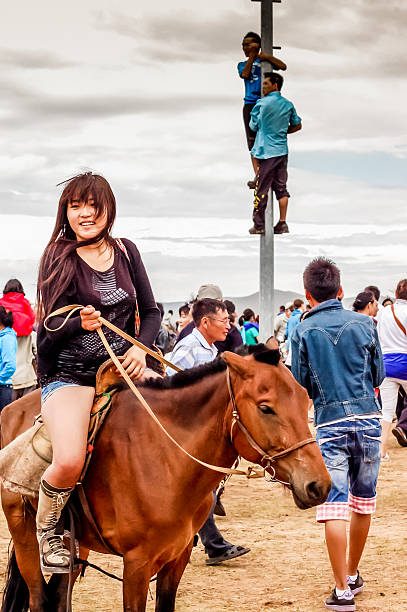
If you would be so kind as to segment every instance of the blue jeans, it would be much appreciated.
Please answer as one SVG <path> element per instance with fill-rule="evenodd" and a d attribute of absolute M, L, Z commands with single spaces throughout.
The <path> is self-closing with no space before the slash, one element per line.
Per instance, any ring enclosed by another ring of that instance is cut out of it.
<path fill-rule="evenodd" d="M 0 412 L 6 406 L 10 403 L 12 402 L 12 386 L 10 385 L 0 385 Z"/>
<path fill-rule="evenodd" d="M 381 426 L 380 419 L 359 419 L 355 421 L 346 421 L 318 428 L 316 438 L 326 466 L 332 480 L 332 487 L 326 502 L 317 508 L 317 521 L 321 521 L 336 519 L 348 520 L 349 510 L 362 514 L 370 514 L 374 512 L 376 505 L 376 487 L 380 463 L 380 446 Z"/>
<path fill-rule="evenodd" d="M 48 398 L 56 391 L 61 388 L 65 387 L 74 386 L 81 386 L 75 383 L 71 383 L 60 381 L 55 381 L 50 383 L 41 389 L 41 405 L 43 405 Z"/>

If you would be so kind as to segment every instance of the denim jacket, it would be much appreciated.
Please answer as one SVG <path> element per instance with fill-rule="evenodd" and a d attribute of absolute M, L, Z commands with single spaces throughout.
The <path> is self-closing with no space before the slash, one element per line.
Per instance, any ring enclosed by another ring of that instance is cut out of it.
<path fill-rule="evenodd" d="M 312 309 L 304 320 L 295 328 L 292 338 L 292 372 L 297 381 L 306 388 L 314 403 L 316 425 L 322 425 L 331 421 L 355 415 L 371 414 L 381 410 L 379 402 L 375 398 L 374 388 L 380 385 L 385 376 L 382 353 L 375 324 L 370 317 L 351 311 L 345 310 L 338 299 L 330 299 Z"/>

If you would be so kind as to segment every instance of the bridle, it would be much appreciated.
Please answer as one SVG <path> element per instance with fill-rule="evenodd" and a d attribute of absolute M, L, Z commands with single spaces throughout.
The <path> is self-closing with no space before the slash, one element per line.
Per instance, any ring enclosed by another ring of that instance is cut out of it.
<path fill-rule="evenodd" d="M 276 471 L 273 464 L 279 459 L 285 457 L 294 451 L 312 443 L 316 443 L 315 439 L 311 437 L 301 441 L 271 456 L 262 449 L 253 438 L 241 421 L 231 381 L 230 376 L 230 370 L 228 365 L 226 375 L 228 389 L 232 405 L 232 419 L 230 431 L 230 437 L 232 445 L 233 443 L 233 431 L 236 424 L 242 432 L 252 448 L 258 452 L 261 457 L 259 463 L 264 469 L 264 477 L 267 482 L 278 482 L 291 488 L 291 483 L 276 478 Z"/>

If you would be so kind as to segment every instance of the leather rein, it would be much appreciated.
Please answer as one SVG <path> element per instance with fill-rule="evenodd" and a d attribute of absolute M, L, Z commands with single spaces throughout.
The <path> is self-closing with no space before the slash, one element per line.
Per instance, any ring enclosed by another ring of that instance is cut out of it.
<path fill-rule="evenodd" d="M 317 442 L 313 438 L 309 438 L 295 444 L 286 449 L 271 456 L 267 453 L 257 444 L 241 421 L 235 397 L 230 378 L 230 371 L 228 365 L 226 372 L 227 385 L 232 406 L 232 420 L 230 434 L 230 440 L 233 446 L 233 430 L 236 424 L 243 433 L 251 446 L 260 454 L 261 458 L 259 464 L 263 467 L 259 469 L 251 465 L 245 470 L 216 466 L 205 462 L 193 456 L 179 444 L 163 426 L 127 373 L 119 360 L 110 347 L 102 330 L 98 327 L 97 332 L 110 357 L 123 378 L 149 415 L 174 445 L 191 459 L 202 466 L 225 475 L 244 475 L 247 479 L 264 477 L 267 482 L 278 482 L 290 487 L 290 483 L 280 480 L 276 476 L 276 471 L 273 465 L 277 460 L 306 445 Z M 85 307 L 81 305 L 75 304 L 60 308 L 48 315 L 44 321 L 44 326 L 47 331 L 52 332 L 60 330 L 66 323 L 73 313 Z M 163 357 L 136 340 L 102 317 L 99 317 L 99 321 L 110 329 L 147 353 L 162 363 L 169 366 L 177 371 L 182 371 L 179 367 L 174 365 Z M 60 315 L 65 313 L 69 313 L 60 326 L 54 329 L 48 327 L 46 323 L 51 317 Z"/>

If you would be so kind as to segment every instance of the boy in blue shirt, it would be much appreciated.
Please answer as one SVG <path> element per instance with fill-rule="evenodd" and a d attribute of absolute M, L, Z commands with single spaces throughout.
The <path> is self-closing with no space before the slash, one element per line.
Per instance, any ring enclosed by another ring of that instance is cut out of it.
<path fill-rule="evenodd" d="M 286 70 L 286 64 L 277 58 L 264 52 L 260 52 L 261 42 L 260 36 L 254 32 L 248 32 L 243 39 L 242 44 L 242 48 L 245 55 L 248 59 L 238 63 L 238 72 L 240 77 L 244 79 L 245 89 L 243 116 L 248 147 L 250 152 L 253 147 L 256 134 L 249 128 L 250 118 L 250 114 L 261 95 L 261 61 L 267 61 L 277 70 Z M 251 157 L 253 167 L 255 174 L 254 180 L 248 182 L 249 189 L 254 189 L 257 175 L 258 167 L 256 159 Z"/>
<path fill-rule="evenodd" d="M 356 610 L 353 596 L 363 590 L 363 581 L 358 570 L 376 503 L 376 487 L 380 462 L 381 413 L 374 389 L 379 386 L 385 375 L 382 353 L 374 321 L 368 316 L 344 309 L 337 296 L 341 295 L 340 272 L 334 263 L 324 258 L 317 258 L 308 265 L 303 276 L 306 297 L 312 308 L 306 317 L 294 330 L 291 341 L 292 351 L 292 372 L 297 381 L 305 387 L 314 404 L 317 441 L 332 481 L 332 487 L 326 502 L 317 507 L 317 522 L 325 522 L 325 537 L 336 586 L 325 603 L 326 609 L 345 612 Z M 351 515 L 348 559 L 346 563 L 347 538 L 346 525 L 350 509 Z"/>
<path fill-rule="evenodd" d="M 286 187 L 288 154 L 287 135 L 299 131 L 302 127 L 301 119 L 297 114 L 293 104 L 281 95 L 281 89 L 284 81 L 282 75 L 269 72 L 265 74 L 263 80 L 263 98 L 259 99 L 251 113 L 250 128 L 257 132 L 255 142 L 251 152 L 252 156 L 258 161 L 258 174 L 255 191 L 253 218 L 254 226 L 249 230 L 249 234 L 264 234 L 265 220 L 265 212 L 270 188 L 274 191 L 279 202 L 280 218 L 274 229 L 275 234 L 289 233 L 289 229 L 286 220 L 289 194 Z"/>

